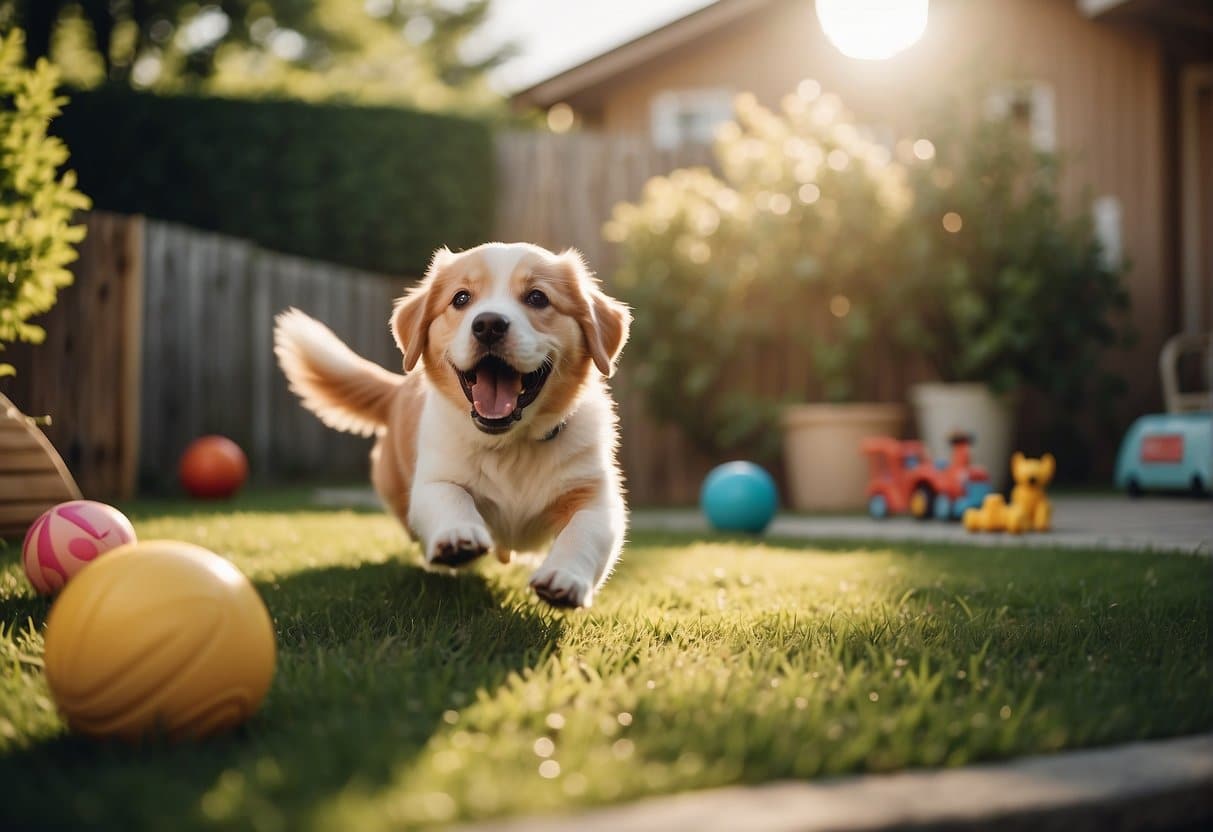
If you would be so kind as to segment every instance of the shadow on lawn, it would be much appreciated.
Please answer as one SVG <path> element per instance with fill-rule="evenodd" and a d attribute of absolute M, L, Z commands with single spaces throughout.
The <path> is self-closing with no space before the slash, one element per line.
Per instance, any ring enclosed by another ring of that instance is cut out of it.
<path fill-rule="evenodd" d="M 345 788 L 372 794 L 399 775 L 439 730 L 478 695 L 490 695 L 514 673 L 539 665 L 557 648 L 564 627 L 560 618 L 537 604 L 510 602 L 475 571 L 443 576 L 400 561 L 303 571 L 259 586 L 274 619 L 279 649 L 276 680 L 265 706 L 249 725 L 234 734 L 195 744 L 126 748 L 64 735 L 0 758 L 0 781 L 9 786 L 1 814 L 18 828 L 68 827 L 86 824 L 127 829 L 248 825 L 256 815 L 272 817 L 271 825 L 300 829 Z M 24 621 L 28 615 L 40 626 L 46 610 L 35 601 L 0 601 L 0 622 Z"/>

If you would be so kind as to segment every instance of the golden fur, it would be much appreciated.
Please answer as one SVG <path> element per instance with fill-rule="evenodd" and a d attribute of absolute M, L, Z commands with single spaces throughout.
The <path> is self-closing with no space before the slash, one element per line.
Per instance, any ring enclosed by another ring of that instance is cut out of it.
<path fill-rule="evenodd" d="M 614 459 L 616 432 L 614 412 L 603 379 L 613 373 L 631 321 L 627 308 L 604 294 L 575 251 L 557 255 L 533 245 L 492 243 L 459 254 L 438 250 L 423 281 L 397 302 L 389 324 L 403 355 L 404 376 L 391 373 L 355 355 L 324 326 L 294 309 L 279 316 L 274 347 L 291 387 L 324 422 L 335 428 L 379 437 L 372 453 L 372 480 L 385 505 L 423 545 L 427 562 L 457 566 L 492 549 L 505 561 L 512 551 L 552 547 L 547 559 L 531 579 L 537 593 L 553 604 L 587 606 L 620 554 L 626 519 L 620 478 Z M 528 406 L 519 393 L 516 422 L 489 430 L 477 420 L 459 376 L 475 369 L 487 353 L 504 359 L 521 377 L 550 367 L 537 397 Z M 486 347 L 473 336 L 469 321 L 481 311 L 509 317 L 509 331 L 500 346 Z M 526 302 L 537 290 L 547 301 L 540 307 Z M 470 298 L 462 308 L 451 301 L 459 292 Z"/>

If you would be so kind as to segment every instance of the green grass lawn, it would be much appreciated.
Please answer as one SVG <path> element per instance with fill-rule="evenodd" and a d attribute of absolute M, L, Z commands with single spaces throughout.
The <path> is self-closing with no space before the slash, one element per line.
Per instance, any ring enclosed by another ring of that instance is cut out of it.
<path fill-rule="evenodd" d="M 589 612 L 553 612 L 525 591 L 526 567 L 487 564 L 457 575 L 427 573 L 393 521 L 375 513 L 303 510 L 296 494 L 207 509 L 176 503 L 130 505 L 140 537 L 192 540 L 229 557 L 257 583 L 275 620 L 280 653 L 275 683 L 263 710 L 236 734 L 193 745 L 131 749 L 66 736 L 40 674 L 41 630 L 49 603 L 30 594 L 12 544 L 0 556 L 0 829 L 100 826 L 119 829 L 249 828 L 263 830 L 383 829 L 593 805 L 722 784 L 940 765 L 1213 729 L 1213 691 L 1209 668 L 1210 560 L 1189 557 L 937 546 L 821 547 L 772 541 L 636 535 L 617 574 Z"/>

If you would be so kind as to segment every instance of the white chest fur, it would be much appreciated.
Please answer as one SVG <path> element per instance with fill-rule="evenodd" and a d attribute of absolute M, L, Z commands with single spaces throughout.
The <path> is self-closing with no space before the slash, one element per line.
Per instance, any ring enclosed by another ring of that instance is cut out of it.
<path fill-rule="evenodd" d="M 555 438 L 545 439 L 546 425 L 538 438 L 530 435 L 495 437 L 480 434 L 465 414 L 437 396 L 428 397 L 423 411 L 417 467 L 417 482 L 450 482 L 470 493 L 498 548 L 520 551 L 536 551 L 545 547 L 560 529 L 553 525 L 551 508 L 573 490 L 592 486 L 606 493 L 616 493 L 617 473 L 613 463 L 615 424 L 609 401 L 602 389 L 591 388 Z"/>

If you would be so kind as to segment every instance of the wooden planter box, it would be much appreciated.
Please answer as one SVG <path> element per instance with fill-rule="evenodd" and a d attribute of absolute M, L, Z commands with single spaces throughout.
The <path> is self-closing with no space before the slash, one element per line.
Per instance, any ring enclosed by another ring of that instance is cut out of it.
<path fill-rule="evenodd" d="M 0 393 L 0 537 L 13 537 L 23 535 L 28 527 L 43 511 L 60 502 L 82 498 L 79 488 L 57 452 L 41 431 L 4 396 Z"/>

